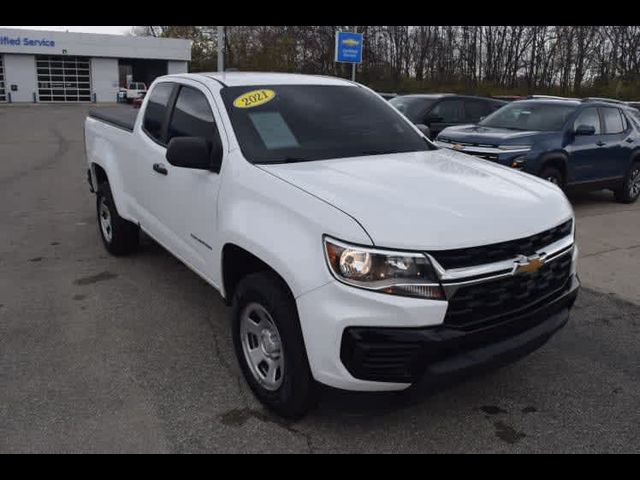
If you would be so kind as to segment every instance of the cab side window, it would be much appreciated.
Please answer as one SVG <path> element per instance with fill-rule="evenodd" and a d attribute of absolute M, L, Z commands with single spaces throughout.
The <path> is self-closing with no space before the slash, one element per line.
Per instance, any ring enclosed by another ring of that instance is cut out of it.
<path fill-rule="evenodd" d="M 164 144 L 163 133 L 163 129 L 171 96 L 175 85 L 171 83 L 159 83 L 153 89 L 148 101 L 143 122 L 143 128 L 148 135 L 159 143 Z"/>
<path fill-rule="evenodd" d="M 618 134 L 624 132 L 625 128 L 621 114 L 618 108 L 602 107 L 600 110 L 602 115 L 604 126 L 604 134 Z"/>
<path fill-rule="evenodd" d="M 429 114 L 427 118 L 431 117 L 436 118 L 438 123 L 457 123 L 464 122 L 464 109 L 462 100 L 443 100 L 435 106 Z"/>
<path fill-rule="evenodd" d="M 169 125 L 167 142 L 176 137 L 202 137 L 208 140 L 210 145 L 220 141 L 215 121 L 206 96 L 200 91 L 194 88 L 182 86 L 179 92 Z"/>
<path fill-rule="evenodd" d="M 595 129 L 595 135 L 601 134 L 601 130 L 600 119 L 598 112 L 596 108 L 587 108 L 581 112 L 574 122 L 574 131 L 581 125 L 593 126 Z"/>
<path fill-rule="evenodd" d="M 474 123 L 478 123 L 482 117 L 489 115 L 495 109 L 492 109 L 493 105 L 488 102 L 480 100 L 466 100 L 465 103 L 465 122 Z"/>

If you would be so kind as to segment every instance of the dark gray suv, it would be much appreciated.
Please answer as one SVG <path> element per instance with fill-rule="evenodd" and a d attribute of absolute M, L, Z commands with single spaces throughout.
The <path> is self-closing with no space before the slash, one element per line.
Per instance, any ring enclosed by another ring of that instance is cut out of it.
<path fill-rule="evenodd" d="M 482 97 L 451 94 L 412 94 L 394 97 L 389 102 L 421 129 L 429 138 L 433 139 L 446 127 L 464 124 L 475 124 L 485 117 L 507 104 L 505 101 Z"/>

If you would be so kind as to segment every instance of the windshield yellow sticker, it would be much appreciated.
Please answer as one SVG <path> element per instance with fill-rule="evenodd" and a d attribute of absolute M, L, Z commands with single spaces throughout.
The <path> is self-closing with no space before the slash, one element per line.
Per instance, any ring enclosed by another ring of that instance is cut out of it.
<path fill-rule="evenodd" d="M 245 93 L 234 100 L 233 105 L 237 108 L 251 108 L 259 106 L 264 104 L 272 100 L 276 95 L 273 90 L 263 89 L 255 90 Z"/>

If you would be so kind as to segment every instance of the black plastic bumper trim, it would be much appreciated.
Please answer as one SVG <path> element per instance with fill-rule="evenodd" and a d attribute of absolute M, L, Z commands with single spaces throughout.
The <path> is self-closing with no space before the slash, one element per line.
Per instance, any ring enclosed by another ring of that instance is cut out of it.
<path fill-rule="evenodd" d="M 421 328 L 349 327 L 343 332 L 341 348 L 341 360 L 352 376 L 362 380 L 404 383 L 435 382 L 475 370 L 509 363 L 528 354 L 540 347 L 557 331 L 567 323 L 570 311 L 577 297 L 579 286 L 578 278 L 573 275 L 569 289 L 553 301 L 534 310 L 510 318 L 502 323 L 482 326 L 474 330 L 464 331 L 443 325 Z"/>

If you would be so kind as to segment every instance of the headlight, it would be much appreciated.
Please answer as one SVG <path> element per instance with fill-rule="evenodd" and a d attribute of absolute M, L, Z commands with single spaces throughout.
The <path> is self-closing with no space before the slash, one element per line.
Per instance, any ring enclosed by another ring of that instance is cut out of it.
<path fill-rule="evenodd" d="M 427 256 L 421 253 L 382 250 L 350 245 L 330 238 L 324 237 L 324 243 L 325 253 L 329 268 L 334 277 L 341 282 L 353 286 L 389 294 L 404 296 L 444 300 L 444 293 L 434 270 Z"/>
<path fill-rule="evenodd" d="M 501 150 L 514 152 L 516 151 L 523 152 L 527 152 L 531 150 L 531 145 L 501 145 L 497 148 Z"/>

